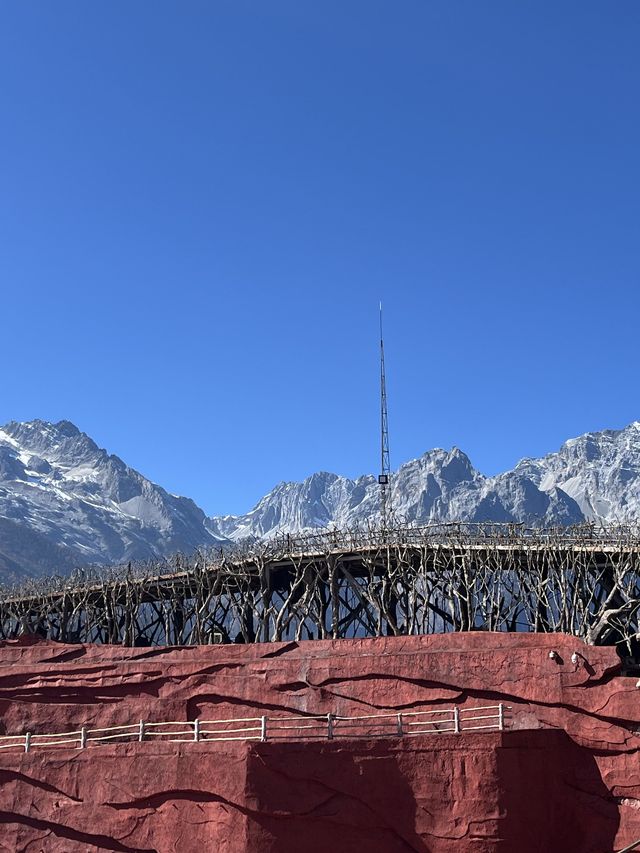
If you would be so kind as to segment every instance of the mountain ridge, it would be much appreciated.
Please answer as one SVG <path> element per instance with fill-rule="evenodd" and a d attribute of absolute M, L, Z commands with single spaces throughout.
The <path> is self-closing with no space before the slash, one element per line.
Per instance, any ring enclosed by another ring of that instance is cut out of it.
<path fill-rule="evenodd" d="M 301 482 L 280 482 L 245 514 L 208 517 L 190 498 L 173 495 L 103 449 L 69 421 L 34 420 L 22 423 L 13 421 L 0 428 L 0 573 L 8 579 L 68 570 L 80 565 L 116 563 L 157 557 L 251 537 L 266 538 L 284 532 L 298 533 L 318 528 L 358 526 L 379 519 L 379 489 L 376 476 L 368 474 L 352 479 L 326 471 L 314 473 Z M 391 499 L 396 516 L 409 524 L 454 521 L 520 522 L 531 526 L 576 524 L 582 522 L 636 522 L 640 517 L 640 422 L 636 421 L 622 429 L 588 433 L 566 441 L 559 450 L 539 458 L 524 457 L 513 469 L 488 477 L 477 470 L 463 450 L 435 448 L 401 465 L 392 477 Z"/>
<path fill-rule="evenodd" d="M 131 468 L 118 457 L 98 447 L 94 441 L 68 420 L 53 424 L 39 419 L 25 423 L 11 422 L 0 428 L 0 571 L 11 577 L 35 575 L 96 563 L 115 563 L 148 558 L 214 544 L 219 540 L 205 527 L 206 514 L 190 499 L 172 495 Z"/>

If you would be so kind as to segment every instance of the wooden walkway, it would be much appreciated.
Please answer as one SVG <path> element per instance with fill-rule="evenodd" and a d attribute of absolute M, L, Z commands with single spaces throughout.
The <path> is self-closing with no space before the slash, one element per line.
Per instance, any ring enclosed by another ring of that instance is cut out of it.
<path fill-rule="evenodd" d="M 130 645 L 155 645 L 375 636 L 386 634 L 419 634 L 461 630 L 566 631 L 594 643 L 620 642 L 638 634 L 640 547 L 640 527 L 625 526 L 598 528 L 590 525 L 555 529 L 528 529 L 518 525 L 458 524 L 316 532 L 303 536 L 284 535 L 268 541 L 242 544 L 231 549 L 154 562 L 78 572 L 71 576 L 31 582 L 19 588 L 3 588 L 0 597 L 0 639 L 31 633 L 69 642 L 103 642 Z"/>

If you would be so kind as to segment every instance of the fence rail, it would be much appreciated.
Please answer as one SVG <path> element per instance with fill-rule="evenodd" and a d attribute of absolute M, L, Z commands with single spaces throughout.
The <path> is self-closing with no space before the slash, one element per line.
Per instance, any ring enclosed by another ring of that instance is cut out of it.
<path fill-rule="evenodd" d="M 450 708 L 395 712 L 355 716 L 343 716 L 331 713 L 319 715 L 238 718 L 230 719 L 154 722 L 141 720 L 136 723 L 103 728 L 83 727 L 76 731 L 49 733 L 26 732 L 21 734 L 0 736 L 0 750 L 13 749 L 30 752 L 38 748 L 74 747 L 79 749 L 122 741 L 136 742 L 163 740 L 167 742 L 274 741 L 314 739 L 397 737 L 505 729 L 511 707 L 502 704 L 470 708 L 455 706 Z"/>

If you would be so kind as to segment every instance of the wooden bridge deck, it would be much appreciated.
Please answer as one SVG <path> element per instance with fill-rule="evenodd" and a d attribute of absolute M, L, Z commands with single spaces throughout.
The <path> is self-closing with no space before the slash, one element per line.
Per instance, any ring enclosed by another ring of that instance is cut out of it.
<path fill-rule="evenodd" d="M 137 644 L 263 640 L 312 637 L 365 636 L 386 633 L 426 633 L 449 630 L 567 630 L 593 642 L 618 641 L 636 634 L 639 607 L 640 527 L 526 529 L 516 525 L 464 525 L 460 524 L 323 532 L 238 545 L 230 550 L 196 554 L 191 557 L 76 573 L 68 578 L 52 578 L 1 591 L 0 600 L 0 636 L 9 637 L 30 631 L 54 638 Z"/>

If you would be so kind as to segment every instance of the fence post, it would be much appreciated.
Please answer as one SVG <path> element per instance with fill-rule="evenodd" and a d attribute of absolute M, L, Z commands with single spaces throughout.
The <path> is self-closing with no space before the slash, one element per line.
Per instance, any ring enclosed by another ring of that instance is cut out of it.
<path fill-rule="evenodd" d="M 461 729 L 460 724 L 460 713 L 459 709 L 456 705 L 453 710 L 454 720 L 454 732 L 459 733 Z"/>
<path fill-rule="evenodd" d="M 501 702 L 498 706 L 498 727 L 500 731 L 504 731 L 504 706 Z"/>
<path fill-rule="evenodd" d="M 25 739 L 24 750 L 26 754 L 30 751 L 31 739 L 31 733 L 26 731 L 25 735 Z"/>
<path fill-rule="evenodd" d="M 267 738 L 267 717 L 262 715 L 261 720 L 261 733 L 260 738 L 261 742 L 266 742 Z"/>
<path fill-rule="evenodd" d="M 194 741 L 198 742 L 200 739 L 200 729 L 199 718 L 196 718 L 193 723 L 194 729 Z"/>
<path fill-rule="evenodd" d="M 330 711 L 327 715 L 327 739 L 333 739 L 334 736 L 333 723 L 334 722 L 332 713 Z"/>
<path fill-rule="evenodd" d="M 397 735 L 399 736 L 403 736 L 404 732 L 403 731 L 403 727 L 402 714 L 398 712 L 397 717 Z"/>
<path fill-rule="evenodd" d="M 139 734 L 138 739 L 140 743 L 144 740 L 145 730 L 145 724 L 143 720 L 140 720 L 139 725 Z"/>
<path fill-rule="evenodd" d="M 80 731 L 80 748 L 82 749 L 86 747 L 87 737 L 87 735 L 86 728 L 83 726 Z"/>

